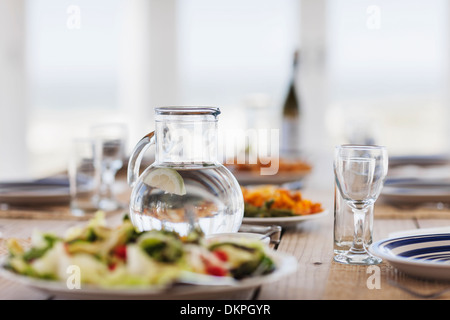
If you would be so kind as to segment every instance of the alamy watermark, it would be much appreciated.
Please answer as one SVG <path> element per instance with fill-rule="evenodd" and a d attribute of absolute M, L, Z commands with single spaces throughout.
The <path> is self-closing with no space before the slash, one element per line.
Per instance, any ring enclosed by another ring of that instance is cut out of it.
<path fill-rule="evenodd" d="M 381 29 L 381 9 L 379 6 L 375 5 L 371 5 L 367 7 L 366 12 L 367 13 L 366 26 L 369 30 L 377 30 Z"/>
<path fill-rule="evenodd" d="M 77 265 L 69 265 L 66 270 L 66 274 L 68 274 L 68 276 L 66 280 L 66 284 L 67 288 L 71 290 L 76 289 L 81 289 L 81 270 L 79 266 Z"/>
<path fill-rule="evenodd" d="M 268 129 L 226 130 L 217 135 L 216 129 L 207 130 L 200 124 L 193 124 L 190 128 L 176 127 L 171 127 L 170 130 L 163 129 L 155 135 L 162 136 L 157 144 L 157 152 L 163 157 L 167 157 L 174 161 L 185 161 L 200 162 L 206 159 L 218 159 L 222 161 L 227 165 L 239 165 L 243 164 L 254 165 L 259 165 L 259 175 L 276 175 L 279 169 L 280 157 L 280 134 L 279 129 Z"/>
<path fill-rule="evenodd" d="M 67 15 L 66 25 L 69 30 L 74 30 L 81 29 L 81 8 L 77 5 L 69 5 L 66 10 L 68 17 Z"/>
<path fill-rule="evenodd" d="M 234 130 L 226 131 L 219 141 L 219 150 L 218 155 L 219 159 L 226 159 L 224 164 L 247 164 L 251 165 L 260 164 L 260 175 L 274 175 L 278 173 L 280 160 L 280 129 L 248 129 L 246 130 Z"/>
<path fill-rule="evenodd" d="M 371 290 L 376 289 L 381 289 L 381 268 L 376 265 L 372 265 L 367 267 L 366 272 L 369 276 L 366 281 L 366 284 L 367 288 Z"/>

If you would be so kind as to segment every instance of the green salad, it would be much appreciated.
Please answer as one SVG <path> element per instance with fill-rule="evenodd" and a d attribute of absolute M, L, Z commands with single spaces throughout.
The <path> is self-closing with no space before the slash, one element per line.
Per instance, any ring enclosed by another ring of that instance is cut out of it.
<path fill-rule="evenodd" d="M 4 267 L 16 273 L 31 277 L 51 280 L 64 281 L 71 275 L 68 271 L 70 266 L 78 266 L 81 283 L 93 284 L 103 286 L 121 286 L 162 285 L 176 283 L 182 273 L 187 272 L 239 279 L 266 274 L 274 271 L 276 267 L 274 262 L 267 253 L 267 247 L 259 241 L 237 238 L 217 241 L 213 239 L 206 241 L 201 231 L 195 230 L 183 237 L 174 232 L 162 230 L 155 230 L 138 232 L 126 215 L 119 226 L 107 227 L 104 212 L 98 212 L 94 219 L 90 220 L 85 226 L 69 229 L 63 237 L 50 233 L 34 232 L 31 239 L 31 245 L 28 249 L 20 245 L 18 239 L 9 239 L 7 243 L 9 253 Z"/>

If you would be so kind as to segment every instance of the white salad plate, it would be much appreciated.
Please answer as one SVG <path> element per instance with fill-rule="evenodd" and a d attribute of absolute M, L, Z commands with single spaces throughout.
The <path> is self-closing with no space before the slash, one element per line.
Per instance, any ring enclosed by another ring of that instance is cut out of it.
<path fill-rule="evenodd" d="M 431 202 L 450 202 L 450 183 L 441 181 L 432 181 L 412 179 L 400 179 L 392 181 L 388 181 L 383 188 L 380 198 L 384 201 L 389 203 L 404 204 L 415 204 Z"/>
<path fill-rule="evenodd" d="M 0 202 L 15 205 L 53 204 L 67 204 L 70 200 L 69 186 L 67 181 L 54 181 L 50 180 L 48 181 L 22 182 L 0 183 Z"/>
<path fill-rule="evenodd" d="M 415 277 L 439 280 L 450 280 L 450 233 L 441 233 L 437 234 L 423 234 L 398 237 L 386 239 L 373 243 L 369 248 L 371 253 L 387 261 L 393 266 L 404 273 Z"/>
<path fill-rule="evenodd" d="M 265 275 L 253 277 L 241 280 L 224 281 L 223 277 L 201 276 L 199 280 L 209 279 L 214 280 L 202 285 L 183 284 L 166 287 L 161 287 L 151 286 L 135 288 L 131 287 L 115 288 L 109 288 L 91 285 L 81 284 L 79 289 L 75 288 L 71 289 L 65 282 L 39 279 L 29 277 L 17 274 L 3 267 L 5 257 L 1 261 L 0 274 L 8 279 L 43 292 L 64 299 L 103 300 L 122 299 L 131 299 L 135 300 L 140 299 L 163 300 L 190 299 L 188 300 L 201 299 L 216 299 L 229 297 L 229 295 L 252 289 L 265 284 L 274 282 L 294 272 L 297 268 L 297 260 L 293 256 L 271 250 L 270 255 L 277 267 L 272 273 Z"/>
<path fill-rule="evenodd" d="M 397 156 L 393 156 L 389 157 L 389 167 L 398 166 L 412 165 L 421 166 L 438 166 L 450 164 L 450 156 L 446 154 L 440 154 L 436 155 L 413 155 Z"/>
<path fill-rule="evenodd" d="M 324 209 L 323 211 L 317 213 L 305 215 L 292 216 L 284 217 L 243 217 L 243 223 L 253 224 L 260 225 L 278 225 L 284 227 L 292 226 L 307 221 L 323 218 L 328 215 L 328 210 Z"/>

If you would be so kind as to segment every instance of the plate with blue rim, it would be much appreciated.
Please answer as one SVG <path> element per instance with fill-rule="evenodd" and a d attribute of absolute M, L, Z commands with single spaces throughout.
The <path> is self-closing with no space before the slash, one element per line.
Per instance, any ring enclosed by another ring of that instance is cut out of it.
<path fill-rule="evenodd" d="M 408 275 L 419 278 L 450 281 L 450 233 L 440 233 L 436 234 L 430 234 L 414 235 L 391 238 L 378 241 L 372 244 L 369 248 L 370 252 L 388 262 L 394 267 Z"/>

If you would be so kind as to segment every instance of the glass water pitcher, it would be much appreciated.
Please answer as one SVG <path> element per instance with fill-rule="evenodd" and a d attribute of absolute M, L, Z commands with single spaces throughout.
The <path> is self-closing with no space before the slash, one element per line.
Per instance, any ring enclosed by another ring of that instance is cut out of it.
<path fill-rule="evenodd" d="M 163 229 L 177 232 L 182 236 L 186 235 L 194 228 L 200 228 L 205 235 L 221 233 L 237 232 L 242 222 L 244 209 L 243 195 L 240 186 L 232 173 L 217 160 L 218 148 L 217 118 L 220 113 L 219 108 L 205 107 L 163 107 L 155 109 L 155 130 L 147 135 L 138 142 L 130 157 L 128 169 L 128 183 L 132 188 L 130 203 L 130 220 L 141 231 L 154 229 L 159 230 Z M 140 174 L 141 161 L 145 151 L 154 143 L 156 147 L 155 161 Z"/>

